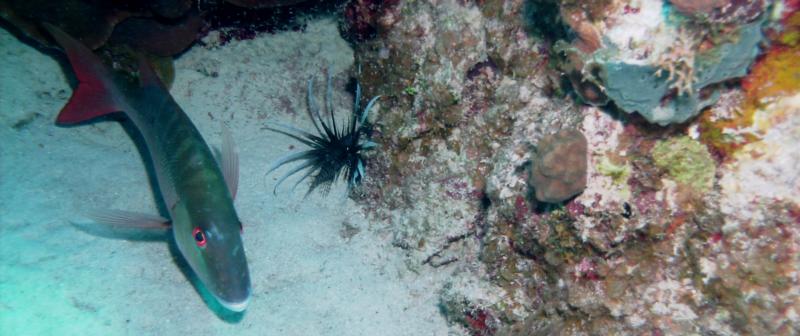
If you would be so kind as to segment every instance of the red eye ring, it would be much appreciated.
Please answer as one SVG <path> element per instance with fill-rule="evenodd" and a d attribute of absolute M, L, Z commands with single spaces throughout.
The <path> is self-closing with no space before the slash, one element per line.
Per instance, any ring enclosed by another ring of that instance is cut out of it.
<path fill-rule="evenodd" d="M 203 231 L 198 227 L 195 227 L 193 231 L 193 236 L 197 246 L 202 248 L 206 246 L 207 240 L 206 242 L 206 237 Z"/>

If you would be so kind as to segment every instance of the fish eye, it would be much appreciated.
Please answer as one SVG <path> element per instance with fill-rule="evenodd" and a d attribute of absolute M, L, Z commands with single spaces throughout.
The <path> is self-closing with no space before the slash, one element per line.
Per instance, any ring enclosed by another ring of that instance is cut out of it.
<path fill-rule="evenodd" d="M 204 248 L 206 246 L 207 240 L 206 242 L 206 237 L 204 233 L 200 228 L 201 227 L 195 227 L 193 231 L 193 235 L 194 239 L 195 240 L 198 247 Z"/>

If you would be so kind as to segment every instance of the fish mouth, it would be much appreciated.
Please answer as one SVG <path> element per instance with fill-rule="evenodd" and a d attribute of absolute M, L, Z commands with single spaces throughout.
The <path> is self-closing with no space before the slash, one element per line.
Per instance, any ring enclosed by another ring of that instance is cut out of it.
<path fill-rule="evenodd" d="M 248 305 L 250 300 L 250 296 L 247 296 L 245 299 L 237 302 L 233 302 L 224 300 L 218 297 L 216 298 L 220 304 L 226 308 L 227 309 L 234 312 L 242 312 L 246 309 Z"/>

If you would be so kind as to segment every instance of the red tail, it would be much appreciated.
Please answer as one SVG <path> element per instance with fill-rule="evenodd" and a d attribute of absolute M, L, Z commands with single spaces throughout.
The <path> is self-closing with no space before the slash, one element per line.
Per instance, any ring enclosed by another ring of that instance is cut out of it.
<path fill-rule="evenodd" d="M 98 57 L 88 48 L 55 26 L 45 23 L 44 26 L 64 50 L 71 64 L 79 83 L 77 88 L 67 104 L 60 112 L 56 121 L 60 124 L 73 124 L 83 122 L 101 116 L 122 110 L 120 104 L 113 97 L 111 88 L 113 84 L 111 74 Z"/>

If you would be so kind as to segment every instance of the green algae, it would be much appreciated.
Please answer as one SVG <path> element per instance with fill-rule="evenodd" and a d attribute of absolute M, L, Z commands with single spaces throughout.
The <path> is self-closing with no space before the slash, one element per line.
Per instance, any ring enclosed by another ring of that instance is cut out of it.
<path fill-rule="evenodd" d="M 715 162 L 705 146 L 699 142 L 686 136 L 682 136 L 660 141 L 656 143 L 651 153 L 656 166 L 666 171 L 669 176 L 677 182 L 690 187 L 695 191 L 704 192 L 709 191 L 712 186 L 716 170 Z"/>
<path fill-rule="evenodd" d="M 605 156 L 598 164 L 597 169 L 600 173 L 606 176 L 611 177 L 615 184 L 624 184 L 628 179 L 631 173 L 631 169 L 629 165 L 625 163 L 621 164 L 615 164 L 612 160 Z"/>

